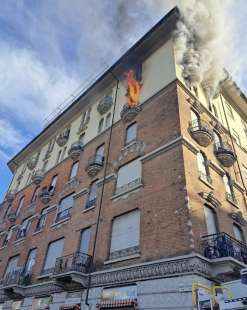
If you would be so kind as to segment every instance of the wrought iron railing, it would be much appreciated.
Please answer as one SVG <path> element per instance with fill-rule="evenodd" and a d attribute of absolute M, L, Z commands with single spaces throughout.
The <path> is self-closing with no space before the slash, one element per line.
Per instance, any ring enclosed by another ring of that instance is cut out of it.
<path fill-rule="evenodd" d="M 68 208 L 68 209 L 58 212 L 57 215 L 55 222 L 58 222 L 64 220 L 68 218 L 70 218 L 71 214 L 71 211 L 72 207 Z"/>
<path fill-rule="evenodd" d="M 91 156 L 88 161 L 88 166 L 92 165 L 96 165 L 103 166 L 104 160 L 104 156 L 95 154 L 96 155 Z"/>
<path fill-rule="evenodd" d="M 15 285 L 27 285 L 31 284 L 31 273 L 25 273 L 23 268 L 21 267 L 8 273 L 4 276 L 1 282 L 1 285 L 4 287 Z"/>
<path fill-rule="evenodd" d="M 221 233 L 220 233 L 209 235 L 202 237 L 202 241 L 203 251 L 206 258 L 212 259 L 226 257 L 231 257 L 236 259 L 247 264 L 247 245 L 239 241 L 227 234 L 223 232 Z"/>
<path fill-rule="evenodd" d="M 212 130 L 210 126 L 206 121 L 199 119 L 197 120 L 191 121 L 190 124 L 189 128 L 191 132 L 201 131 L 208 132 L 210 134 L 212 134 Z"/>
<path fill-rule="evenodd" d="M 87 254 L 81 252 L 77 252 L 70 255 L 65 256 L 57 258 L 56 261 L 54 270 L 53 274 L 60 274 L 75 271 L 84 273 L 88 273 L 90 271 L 91 263 L 91 256 Z"/>
<path fill-rule="evenodd" d="M 215 143 L 215 152 L 219 153 L 223 152 L 225 153 L 229 153 L 233 155 L 234 155 L 234 153 L 231 145 L 226 141 L 222 141 Z"/>

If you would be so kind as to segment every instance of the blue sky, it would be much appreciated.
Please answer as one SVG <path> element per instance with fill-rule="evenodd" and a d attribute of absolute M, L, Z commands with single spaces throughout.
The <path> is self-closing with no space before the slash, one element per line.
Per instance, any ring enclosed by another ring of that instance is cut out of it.
<path fill-rule="evenodd" d="M 171 8 L 176 1 L 168 0 L 52 0 L 2 0 L 0 14 L 0 201 L 1 201 L 11 179 L 11 175 L 5 163 L 42 129 L 44 119 L 76 89 L 83 86 L 87 80 L 91 79 L 107 65 L 111 64 Z M 238 58 L 241 58 L 241 69 L 236 70 L 236 79 L 246 93 L 247 78 L 245 74 L 247 67 L 242 58 L 246 57 L 246 19 L 247 15 L 246 2 L 242 0 L 235 0 L 231 10 L 232 16 L 234 48 Z"/>

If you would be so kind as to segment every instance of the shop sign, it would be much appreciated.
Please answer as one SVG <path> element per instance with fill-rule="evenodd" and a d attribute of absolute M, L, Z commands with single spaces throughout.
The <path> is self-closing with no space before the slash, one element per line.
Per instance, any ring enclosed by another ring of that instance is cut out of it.
<path fill-rule="evenodd" d="M 102 300 L 106 301 L 109 300 L 113 301 L 116 300 L 135 299 L 137 298 L 137 286 L 135 285 L 129 285 L 131 286 L 127 286 L 110 288 L 103 289 L 102 294 Z"/>

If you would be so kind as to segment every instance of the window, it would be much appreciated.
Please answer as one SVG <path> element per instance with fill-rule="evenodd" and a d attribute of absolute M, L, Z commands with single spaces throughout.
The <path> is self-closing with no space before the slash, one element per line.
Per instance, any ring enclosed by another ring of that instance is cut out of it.
<path fill-rule="evenodd" d="M 47 154 L 52 152 L 53 148 L 54 148 L 55 140 L 56 139 L 51 139 L 48 146 L 47 153 Z"/>
<path fill-rule="evenodd" d="M 233 224 L 233 231 L 236 239 L 241 242 L 244 243 L 245 241 L 242 229 L 236 224 Z"/>
<path fill-rule="evenodd" d="M 112 230 L 111 243 L 110 252 L 111 254 L 115 252 L 117 256 L 126 256 L 126 249 L 129 249 L 129 253 L 132 254 L 139 250 L 140 228 L 140 211 L 136 210 L 117 217 L 113 221 Z"/>
<path fill-rule="evenodd" d="M 70 177 L 69 178 L 70 180 L 76 177 L 79 165 L 79 161 L 78 161 L 74 163 L 73 164 L 71 168 Z"/>
<path fill-rule="evenodd" d="M 227 174 L 226 173 L 223 177 L 223 181 L 225 186 L 226 195 L 227 199 L 233 202 L 235 202 L 235 196 L 232 184 L 232 181 L 229 175 Z"/>
<path fill-rule="evenodd" d="M 30 250 L 25 266 L 24 271 L 24 275 L 30 275 L 32 272 L 33 268 L 35 264 L 37 249 L 34 249 Z"/>
<path fill-rule="evenodd" d="M 243 177 L 247 182 L 247 168 L 243 166 L 242 167 Z"/>
<path fill-rule="evenodd" d="M 52 272 L 54 267 L 55 267 L 56 260 L 57 258 L 62 256 L 64 244 L 64 238 L 57 240 L 49 244 L 44 265 L 43 270 L 44 273 L 48 273 Z"/>
<path fill-rule="evenodd" d="M 6 246 L 11 239 L 12 235 L 13 235 L 13 231 L 12 227 L 10 227 L 7 234 L 6 233 L 4 240 L 3 238 L 3 242 L 2 246 Z"/>
<path fill-rule="evenodd" d="M 62 150 L 59 150 L 57 157 L 56 164 L 58 164 L 60 162 L 60 158 L 62 153 Z"/>
<path fill-rule="evenodd" d="M 234 119 L 232 108 L 228 103 L 225 104 L 226 110 L 227 115 L 233 119 Z"/>
<path fill-rule="evenodd" d="M 207 182 L 212 183 L 212 181 L 209 173 L 209 169 L 206 156 L 200 152 L 198 152 L 197 155 L 197 159 L 199 174 L 200 179 L 201 179 Z"/>
<path fill-rule="evenodd" d="M 10 273 L 17 270 L 18 269 L 18 265 L 19 255 L 9 258 L 6 270 L 5 271 L 5 276 Z"/>
<path fill-rule="evenodd" d="M 38 195 L 38 191 L 39 187 L 36 187 L 34 191 L 32 196 L 31 203 L 34 203 L 37 199 Z"/>
<path fill-rule="evenodd" d="M 80 245 L 79 251 L 82 253 L 88 254 L 89 252 L 90 241 L 91 235 L 91 228 L 87 228 L 87 229 L 82 230 L 81 234 Z"/>
<path fill-rule="evenodd" d="M 48 191 L 51 193 L 49 194 L 53 194 L 55 190 L 57 179 L 57 174 L 55 177 L 54 175 L 51 181 L 51 183 L 48 189 Z"/>
<path fill-rule="evenodd" d="M 232 135 L 233 137 L 236 141 L 239 146 L 241 146 L 241 142 L 239 134 L 233 129 L 232 130 Z"/>
<path fill-rule="evenodd" d="M 60 160 L 61 161 L 65 158 L 67 147 L 64 147 Z"/>
<path fill-rule="evenodd" d="M 96 205 L 97 193 L 97 180 L 93 182 L 92 182 L 89 189 L 89 193 L 86 205 L 86 209 L 90 208 Z"/>
<path fill-rule="evenodd" d="M 29 173 L 27 179 L 26 184 L 27 186 L 30 182 L 31 181 L 32 173 Z"/>
<path fill-rule="evenodd" d="M 95 158 L 95 162 L 97 162 L 99 164 L 103 165 L 104 159 L 104 144 L 100 145 L 96 150 Z"/>
<path fill-rule="evenodd" d="M 40 216 L 40 217 L 37 223 L 36 230 L 37 231 L 39 231 L 43 229 L 44 228 L 47 216 L 47 210 L 48 212 L 47 208 L 46 208 L 42 210 Z"/>
<path fill-rule="evenodd" d="M 222 143 L 221 137 L 217 132 L 213 131 L 214 139 L 215 146 L 218 148 L 219 147 L 223 144 Z"/>
<path fill-rule="evenodd" d="M 211 208 L 206 206 L 204 206 L 204 212 L 205 216 L 206 224 L 208 235 L 215 234 L 218 232 L 217 225 L 217 220 L 215 211 Z"/>
<path fill-rule="evenodd" d="M 125 145 L 126 145 L 135 140 L 136 140 L 137 134 L 137 123 L 132 123 L 134 124 L 129 125 L 126 130 L 126 132 Z"/>
<path fill-rule="evenodd" d="M 56 222 L 66 219 L 70 217 L 70 213 L 74 203 L 73 194 L 71 194 L 61 200 L 59 204 L 58 211 L 56 219 Z"/>
<path fill-rule="evenodd" d="M 27 234 L 31 224 L 30 218 L 26 218 L 28 219 L 25 219 L 22 223 L 20 227 L 17 235 L 17 239 L 24 238 L 25 238 Z"/>
<path fill-rule="evenodd" d="M 105 126 L 106 129 L 110 127 L 111 123 L 111 113 L 108 113 L 106 117 Z"/>
<path fill-rule="evenodd" d="M 48 160 L 45 160 L 43 164 L 42 171 L 45 172 L 46 172 L 48 163 Z"/>
<path fill-rule="evenodd" d="M 198 114 L 192 110 L 191 111 L 191 125 L 193 130 L 198 130 L 199 128 L 199 124 L 200 126 L 199 121 L 200 123 L 200 118 Z"/>
<path fill-rule="evenodd" d="M 101 133 L 103 129 L 104 122 L 104 118 L 100 119 L 98 127 L 98 133 Z"/>
<path fill-rule="evenodd" d="M 17 216 L 19 214 L 22 207 L 24 203 L 24 197 L 24 196 L 20 198 L 22 199 L 20 199 L 16 213 Z"/>
<path fill-rule="evenodd" d="M 84 133 L 80 135 L 79 140 L 82 145 L 84 145 L 85 141 L 85 133 Z"/>
<path fill-rule="evenodd" d="M 118 174 L 116 188 L 116 193 L 124 192 L 137 186 L 141 184 L 142 165 L 141 160 L 137 159 L 123 166 L 118 170 Z"/>
<path fill-rule="evenodd" d="M 215 105 L 212 105 L 213 113 L 214 114 L 216 118 L 218 118 L 218 114 L 217 109 Z"/>

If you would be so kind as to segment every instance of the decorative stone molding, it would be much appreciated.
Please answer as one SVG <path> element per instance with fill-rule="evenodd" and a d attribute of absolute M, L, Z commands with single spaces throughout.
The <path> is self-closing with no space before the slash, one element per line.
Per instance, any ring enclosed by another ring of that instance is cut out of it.
<path fill-rule="evenodd" d="M 81 122 L 77 133 L 80 134 L 87 129 L 88 125 L 90 121 L 91 106 L 90 108 L 89 106 L 88 110 L 86 110 L 83 114 Z"/>
<path fill-rule="evenodd" d="M 198 144 L 204 147 L 206 147 L 213 142 L 213 133 L 208 123 L 203 120 L 199 120 L 198 118 L 198 120 L 191 122 L 190 123 L 189 127 L 189 131 L 192 137 L 196 140 Z"/>
<path fill-rule="evenodd" d="M 133 121 L 136 117 L 139 112 L 141 111 L 141 107 L 139 105 L 137 106 L 130 107 L 129 105 L 125 104 L 120 114 L 122 120 L 126 123 Z"/>
<path fill-rule="evenodd" d="M 215 208 L 217 208 L 221 206 L 221 204 L 219 200 L 215 197 L 213 192 L 212 191 L 210 192 L 200 192 L 199 195 L 209 204 Z"/>
<path fill-rule="evenodd" d="M 131 182 L 129 182 L 129 183 L 122 186 L 116 189 L 114 196 L 111 198 L 116 198 L 116 197 L 129 192 L 133 190 L 138 188 L 143 185 L 142 182 L 141 178 L 138 178 L 136 179 Z"/>
<path fill-rule="evenodd" d="M 78 179 L 74 178 L 65 183 L 60 193 L 59 192 L 59 197 L 62 197 L 68 194 L 72 191 L 76 191 L 76 190 L 80 183 Z"/>
<path fill-rule="evenodd" d="M 69 138 L 70 130 L 71 129 L 67 128 L 65 129 L 57 136 L 56 140 L 57 144 L 61 147 L 65 145 L 67 142 Z"/>
<path fill-rule="evenodd" d="M 43 171 L 41 170 L 36 170 L 32 176 L 32 181 L 35 182 L 33 183 L 37 185 L 40 184 L 43 179 L 44 175 Z"/>
<path fill-rule="evenodd" d="M 17 217 L 16 212 L 15 211 L 11 211 L 8 215 L 8 220 L 12 223 L 14 223 Z"/>
<path fill-rule="evenodd" d="M 39 158 L 40 152 L 39 150 L 39 152 L 30 158 L 29 159 L 27 162 L 27 166 L 29 170 L 33 170 L 36 166 Z"/>
<path fill-rule="evenodd" d="M 189 103 L 195 110 L 197 112 L 200 114 L 202 114 L 205 110 L 201 103 L 197 100 L 193 98 L 189 97 L 187 100 Z"/>
<path fill-rule="evenodd" d="M 138 254 L 140 252 L 139 247 L 140 246 L 135 246 L 133 247 L 132 247 L 125 249 L 117 251 L 111 253 L 109 259 L 112 260 L 117 259 L 122 257 L 126 257 L 131 255 Z"/>
<path fill-rule="evenodd" d="M 98 112 L 102 115 L 108 111 L 111 107 L 113 103 L 113 99 L 112 96 L 108 95 L 105 96 L 100 100 L 98 106 L 97 104 L 97 108 Z"/>
<path fill-rule="evenodd" d="M 49 203 L 52 197 L 52 194 L 46 189 L 42 190 L 39 194 L 39 197 L 42 203 L 46 204 Z"/>
<path fill-rule="evenodd" d="M 183 258 L 163 261 L 161 261 L 156 263 L 146 264 L 113 270 L 102 272 L 92 274 L 92 286 L 99 286 L 104 285 L 117 284 L 133 281 L 156 278 L 167 277 L 189 273 L 204 275 L 204 276 L 209 277 L 211 273 L 210 263 L 197 256 Z"/>
<path fill-rule="evenodd" d="M 70 156 L 72 160 L 77 160 L 79 157 L 84 148 L 83 144 L 79 141 L 73 143 L 68 151 L 68 155 Z"/>
<path fill-rule="evenodd" d="M 8 203 L 12 203 L 15 197 L 16 191 L 14 190 L 9 190 L 7 193 L 5 198 Z"/>
<path fill-rule="evenodd" d="M 229 214 L 230 217 L 239 224 L 243 226 L 246 225 L 247 222 L 246 221 L 243 217 L 242 212 L 240 211 L 238 212 L 234 212 Z"/>

